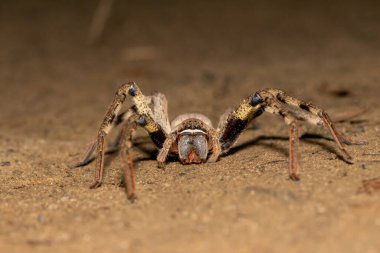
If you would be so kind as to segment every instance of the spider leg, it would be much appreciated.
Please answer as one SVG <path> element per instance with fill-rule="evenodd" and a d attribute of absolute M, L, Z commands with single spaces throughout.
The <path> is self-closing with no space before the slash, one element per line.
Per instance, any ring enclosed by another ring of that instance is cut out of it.
<path fill-rule="evenodd" d="M 121 123 L 125 123 L 128 121 L 130 121 L 131 116 L 135 115 L 136 114 L 134 106 L 133 106 L 127 110 L 123 112 L 118 115 L 117 116 L 113 122 L 113 128 L 121 124 Z M 116 151 L 120 148 L 122 140 L 125 136 L 123 134 L 123 129 L 122 129 L 117 136 L 113 141 L 108 147 L 108 149 L 105 153 Z"/>
<path fill-rule="evenodd" d="M 93 160 L 93 156 L 92 155 L 95 150 L 96 144 L 96 140 L 95 140 L 88 144 L 88 146 L 85 152 L 82 157 L 79 161 L 74 163 L 75 164 L 68 164 L 69 168 L 75 168 L 84 166 L 91 162 Z"/>
<path fill-rule="evenodd" d="M 132 82 L 133 83 L 128 83 L 124 84 L 118 89 L 110 106 L 109 107 L 105 116 L 98 131 L 98 134 L 96 140 L 96 163 L 95 165 L 97 169 L 95 172 L 95 182 L 89 187 L 92 189 L 99 187 L 102 183 L 103 173 L 104 159 L 104 155 L 105 149 L 104 151 L 105 138 L 109 132 L 110 132 L 114 125 L 113 123 L 116 118 L 118 113 L 128 94 L 133 95 L 135 94 L 136 84 Z"/>
<path fill-rule="evenodd" d="M 347 145 L 367 145 L 368 143 L 368 141 L 364 140 L 354 140 L 348 136 L 344 135 L 341 131 L 335 128 L 335 130 L 338 134 L 338 136 L 341 141 L 342 142 Z"/>
<path fill-rule="evenodd" d="M 160 93 L 156 93 L 151 96 L 146 96 L 150 101 L 152 105 L 152 109 L 154 121 L 158 123 L 162 128 L 165 133 L 170 133 L 170 125 L 168 115 L 168 105 L 167 100 L 164 94 Z M 119 114 L 113 122 L 113 128 L 124 122 L 134 113 L 135 110 L 133 106 L 132 108 Z M 112 144 L 107 148 L 110 148 L 104 152 L 108 153 L 116 151 L 119 149 L 122 138 L 124 138 L 122 134 L 123 131 L 120 131 L 119 135 L 115 139 Z M 92 151 L 90 150 L 91 146 L 89 147 L 87 155 L 79 163 L 74 166 L 77 167 L 83 166 L 89 163 L 92 159 L 92 153 L 95 148 L 96 140 L 92 143 Z"/>
<path fill-rule="evenodd" d="M 220 116 L 217 128 L 218 132 L 219 131 L 222 129 L 223 129 L 224 124 L 226 123 L 229 116 L 233 111 L 233 108 L 231 107 L 229 108 Z"/>
<path fill-rule="evenodd" d="M 298 130 L 296 122 L 292 122 L 290 125 L 289 136 L 289 157 L 290 155 L 289 164 L 289 177 L 294 180 L 296 181 L 300 180 L 299 173 L 298 152 L 298 145 L 299 139 L 298 134 Z"/>
<path fill-rule="evenodd" d="M 209 133 L 210 138 L 211 142 L 211 154 L 207 161 L 208 162 L 216 162 L 222 152 L 222 148 L 219 140 L 219 136 L 218 131 L 211 127 L 207 127 L 206 125 L 206 128 Z"/>
<path fill-rule="evenodd" d="M 343 159 L 348 163 L 353 164 L 353 159 L 352 157 L 345 148 L 342 141 L 343 139 L 342 135 L 341 137 L 339 130 L 338 132 L 327 114 L 323 110 L 321 113 L 322 116 L 321 116 L 324 123 L 324 125 L 330 132 L 341 151 L 344 153 Z"/>
<path fill-rule="evenodd" d="M 127 195 L 128 199 L 132 200 L 136 199 L 135 190 L 135 180 L 134 171 L 133 158 L 131 153 L 133 133 L 137 130 L 137 121 L 139 116 L 136 114 L 132 116 L 128 120 L 124 125 L 120 135 L 121 136 L 120 145 L 120 156 L 124 169 L 124 178 Z"/>
<path fill-rule="evenodd" d="M 286 124 L 290 126 L 289 131 L 289 177 L 293 180 L 297 181 L 300 180 L 299 171 L 298 153 L 299 137 L 298 133 L 297 120 L 305 120 L 304 115 L 295 113 L 291 110 L 286 108 L 281 104 L 275 98 L 271 96 L 265 96 L 265 111 L 275 114 L 277 114 L 283 117 Z M 261 94 L 262 98 L 266 94 Z"/>
<path fill-rule="evenodd" d="M 159 152 L 157 157 L 158 167 L 160 168 L 164 168 L 165 166 L 165 162 L 166 160 L 171 147 L 172 147 L 173 142 L 175 141 L 176 137 L 175 135 L 170 135 L 165 141 L 162 146 L 162 147 Z"/>
<path fill-rule="evenodd" d="M 152 108 L 153 118 L 155 122 L 162 127 L 162 130 L 166 133 L 170 133 L 170 125 L 168 115 L 168 103 L 166 98 L 164 94 L 160 93 L 156 93 L 151 96 L 147 96 L 147 98 L 150 102 Z M 127 111 L 120 113 L 117 117 L 114 122 L 114 127 L 125 121 L 130 117 L 131 113 L 134 113 L 134 106 Z M 117 137 L 116 137 L 114 141 L 110 146 L 110 150 L 107 150 L 106 153 L 114 151 L 118 149 L 121 141 L 121 137 L 122 131 Z"/>
<path fill-rule="evenodd" d="M 95 140 L 88 144 L 88 146 L 86 150 L 81 159 L 77 162 L 68 166 L 71 168 L 81 167 L 86 165 L 92 161 L 94 159 L 93 154 L 95 150 L 97 142 L 96 138 Z M 124 122 L 134 113 L 133 108 L 130 108 L 130 109 L 119 114 L 112 123 L 112 128 L 113 128 Z M 122 136 L 122 132 L 120 132 L 120 133 L 116 138 L 115 140 L 105 152 L 106 153 L 111 153 L 117 151 L 119 148 Z"/>
<path fill-rule="evenodd" d="M 105 147 L 105 138 L 114 126 L 128 119 L 133 116 L 135 121 L 148 132 L 153 142 L 158 146 L 162 146 L 165 140 L 167 135 L 159 124 L 154 119 L 152 110 L 149 106 L 150 98 L 143 95 L 138 86 L 133 81 L 120 86 L 116 93 L 112 102 L 107 111 L 98 131 L 97 137 L 85 154 L 84 159 L 77 164 L 79 165 L 83 164 L 90 159 L 92 152 L 96 149 L 96 164 L 95 181 L 89 188 L 96 188 L 100 186 L 102 182 Z M 118 112 L 119 112 L 128 95 L 132 96 L 133 107 L 125 113 L 118 116 Z M 123 134 L 120 135 L 121 141 Z M 128 184 L 132 186 L 134 184 Z"/>
<path fill-rule="evenodd" d="M 292 97 L 286 94 L 284 91 L 276 89 L 267 89 L 261 91 L 260 94 L 267 97 L 275 97 L 279 101 L 283 103 L 288 105 L 297 107 L 303 110 L 306 114 L 302 115 L 301 118 L 313 124 L 322 125 L 329 130 L 333 138 L 344 155 L 343 158 L 346 162 L 352 164 L 354 159 L 352 157 L 345 148 L 343 143 L 350 144 L 364 144 L 367 142 L 355 142 L 350 139 L 342 134 L 342 132 L 338 131 L 332 122 L 328 114 L 322 109 L 310 103 Z M 268 96 L 269 93 L 273 96 Z"/>
<path fill-rule="evenodd" d="M 241 132 L 245 129 L 249 122 L 256 117 L 260 116 L 264 111 L 264 107 L 265 105 L 261 97 L 257 93 L 243 100 L 235 110 L 228 109 L 220 118 L 217 130 L 218 136 L 219 141 L 221 146 L 221 152 L 226 153 L 235 142 L 239 136 Z"/>
<path fill-rule="evenodd" d="M 150 95 L 152 106 L 152 110 L 154 119 L 163 129 L 166 133 L 170 133 L 171 128 L 170 125 L 168 114 L 168 103 L 166 98 L 164 94 L 160 93 L 156 93 L 151 96 Z"/>
<path fill-rule="evenodd" d="M 348 163 L 353 163 L 353 159 L 345 148 L 343 143 L 348 144 L 366 144 L 365 141 L 356 142 L 341 133 L 333 124 L 328 114 L 322 109 L 310 103 L 289 96 L 281 90 L 275 89 L 264 89 L 243 100 L 237 108 L 228 114 L 228 116 L 222 115 L 221 121 L 226 119 L 224 123 L 220 123 L 218 127 L 219 139 L 222 148 L 222 152 L 227 152 L 236 140 L 239 135 L 251 120 L 260 115 L 265 111 L 282 116 L 287 124 L 290 126 L 289 135 L 290 161 L 289 174 L 291 179 L 299 180 L 299 170 L 297 154 L 298 144 L 299 140 L 298 135 L 298 128 L 296 123 L 298 120 L 305 121 L 315 125 L 323 126 L 328 129 L 339 148 L 343 154 L 343 159 Z"/>

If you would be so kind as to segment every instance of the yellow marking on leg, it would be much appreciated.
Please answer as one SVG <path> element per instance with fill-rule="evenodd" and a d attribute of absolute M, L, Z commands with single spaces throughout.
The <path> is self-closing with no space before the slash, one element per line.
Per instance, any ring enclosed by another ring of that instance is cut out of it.
<path fill-rule="evenodd" d="M 144 127 L 148 133 L 151 133 L 156 132 L 160 130 L 157 126 L 156 124 L 149 122 L 144 126 Z"/>
<path fill-rule="evenodd" d="M 146 118 L 147 122 L 144 126 L 144 127 L 148 133 L 151 133 L 156 132 L 160 130 L 157 125 L 152 119 L 153 119 L 153 113 L 150 107 L 149 106 L 149 98 L 148 98 L 141 93 L 138 93 L 137 95 L 132 98 L 135 105 L 137 109 L 138 114 L 149 116 L 147 117 Z"/>
<path fill-rule="evenodd" d="M 261 105 L 254 106 L 256 107 L 251 106 L 248 102 L 244 101 L 237 109 L 235 112 L 236 117 L 241 120 L 246 120 L 251 118 L 249 117 L 252 117 L 254 111 L 258 110 L 260 106 Z"/>
<path fill-rule="evenodd" d="M 137 108 L 138 113 L 140 114 L 144 114 L 148 115 L 152 117 L 153 113 L 151 109 L 148 105 L 149 103 L 148 98 L 141 94 L 139 94 L 133 97 L 133 101 Z"/>

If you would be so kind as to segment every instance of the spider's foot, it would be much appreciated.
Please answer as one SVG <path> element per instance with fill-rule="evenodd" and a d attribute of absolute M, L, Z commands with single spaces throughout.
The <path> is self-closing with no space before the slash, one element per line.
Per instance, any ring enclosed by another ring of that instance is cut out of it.
<path fill-rule="evenodd" d="M 79 168 L 77 167 L 82 167 L 90 163 L 91 161 L 91 159 L 87 159 L 89 160 L 78 161 L 80 162 L 75 162 L 67 164 L 67 165 L 70 169 Z"/>
<path fill-rule="evenodd" d="M 300 178 L 299 174 L 297 174 L 291 173 L 293 174 L 289 174 L 289 178 L 294 181 L 299 181 L 300 179 Z"/>
<path fill-rule="evenodd" d="M 366 140 L 358 140 L 346 139 L 342 141 L 344 142 L 342 143 L 345 143 L 347 145 L 368 145 L 369 142 Z"/>
<path fill-rule="evenodd" d="M 165 162 L 162 162 L 158 161 L 157 163 L 157 167 L 164 170 L 165 168 Z"/>
<path fill-rule="evenodd" d="M 102 182 L 98 181 L 95 181 L 92 185 L 91 184 L 89 188 L 91 189 L 95 189 L 101 186 Z"/>
<path fill-rule="evenodd" d="M 369 142 L 366 140 L 355 140 L 347 136 L 346 136 L 340 132 L 338 132 L 338 137 L 340 141 L 347 145 L 367 145 Z"/>
<path fill-rule="evenodd" d="M 127 195 L 128 200 L 132 203 L 133 203 L 138 199 L 136 194 L 134 193 L 130 193 L 132 194 Z"/>
<path fill-rule="evenodd" d="M 218 158 L 219 157 L 212 157 L 212 156 L 206 161 L 209 163 L 213 163 L 217 162 Z"/>
<path fill-rule="evenodd" d="M 350 164 L 354 164 L 354 161 L 352 157 L 350 155 L 349 157 L 343 156 L 342 158 L 346 163 Z"/>
<path fill-rule="evenodd" d="M 69 169 L 73 169 L 79 167 L 80 167 L 80 163 L 78 162 L 72 162 L 74 163 L 70 162 L 66 164 Z"/>
<path fill-rule="evenodd" d="M 343 149 L 342 150 L 344 154 L 342 157 L 342 158 L 346 163 L 350 164 L 354 164 L 354 160 L 352 156 L 346 151 L 348 150 Z"/>

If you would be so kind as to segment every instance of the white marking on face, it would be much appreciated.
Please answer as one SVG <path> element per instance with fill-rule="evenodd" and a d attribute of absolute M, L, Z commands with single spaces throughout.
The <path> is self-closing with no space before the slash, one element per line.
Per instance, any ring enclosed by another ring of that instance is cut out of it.
<path fill-rule="evenodd" d="M 181 130 L 180 134 L 195 134 L 199 133 L 206 134 L 205 132 L 199 129 L 186 129 L 182 131 Z"/>

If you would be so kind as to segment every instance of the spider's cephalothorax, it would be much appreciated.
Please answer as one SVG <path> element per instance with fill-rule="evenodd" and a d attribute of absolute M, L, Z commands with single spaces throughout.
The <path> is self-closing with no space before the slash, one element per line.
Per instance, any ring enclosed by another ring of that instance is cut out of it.
<path fill-rule="evenodd" d="M 292 180 L 299 180 L 299 169 L 297 156 L 298 140 L 297 121 L 306 121 L 313 124 L 325 127 L 331 134 L 343 154 L 342 158 L 348 163 L 353 163 L 353 159 L 342 144 L 362 144 L 366 142 L 354 142 L 336 129 L 326 112 L 317 106 L 289 96 L 281 90 L 275 89 L 264 89 L 257 92 L 245 99 L 234 109 L 229 109 L 221 116 L 217 128 L 213 127 L 210 120 L 206 116 L 196 113 L 183 114 L 174 119 L 170 125 L 167 108 L 167 100 L 163 94 L 157 93 L 151 96 L 144 96 L 139 88 L 133 81 L 122 85 L 118 90 L 99 129 L 97 137 L 90 146 L 81 161 L 75 164 L 74 167 L 83 166 L 91 160 L 92 153 L 96 150 L 96 179 L 91 188 L 98 187 L 102 184 L 105 137 L 114 126 L 123 123 L 123 127 L 115 144 L 120 151 L 122 161 L 125 168 L 125 181 L 128 198 L 135 199 L 135 180 L 133 172 L 133 161 L 130 150 L 132 146 L 132 136 L 138 126 L 143 127 L 147 132 L 156 146 L 160 149 L 157 157 L 158 167 L 163 167 L 169 153 L 177 155 L 181 163 L 185 164 L 209 162 L 216 162 L 221 154 L 226 153 L 235 142 L 240 134 L 253 119 L 261 115 L 264 111 L 279 115 L 284 118 L 285 122 L 289 127 L 290 158 L 289 175 Z M 132 98 L 133 106 L 124 112 L 119 113 L 122 105 L 128 96 Z"/>
<path fill-rule="evenodd" d="M 179 116 L 173 121 L 171 125 L 173 130 L 174 128 L 177 133 L 176 144 L 173 149 L 177 149 L 178 156 L 180 161 L 184 164 L 199 163 L 206 162 L 209 151 L 212 147 L 208 144 L 208 140 L 211 133 L 209 133 L 208 128 L 212 128 L 211 121 L 205 116 L 201 114 L 189 113 L 187 114 L 183 114 Z"/>

